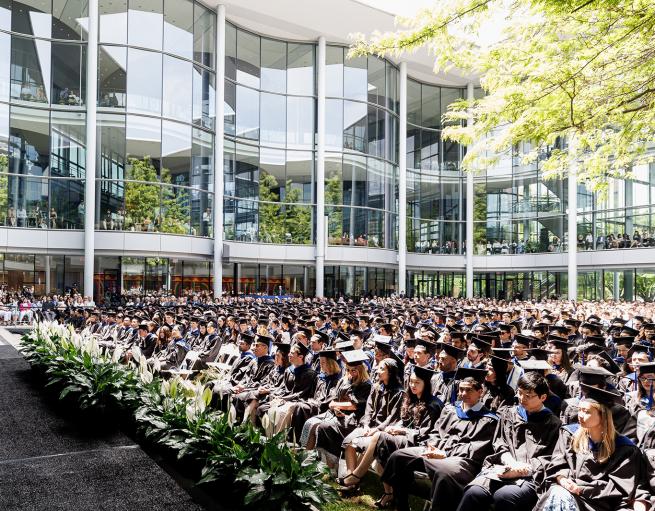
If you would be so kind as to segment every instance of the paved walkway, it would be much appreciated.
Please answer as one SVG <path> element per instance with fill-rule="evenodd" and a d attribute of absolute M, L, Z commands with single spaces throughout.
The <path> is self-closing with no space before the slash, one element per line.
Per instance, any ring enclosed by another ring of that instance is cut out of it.
<path fill-rule="evenodd" d="M 103 432 L 93 431 L 89 425 L 61 410 L 58 402 L 48 398 L 41 387 L 34 382 L 34 376 L 28 364 L 12 345 L 19 339 L 0 329 L 0 511 L 163 511 L 168 510 L 199 511 L 203 508 L 194 503 L 190 495 L 137 445 L 117 428 L 109 427 Z"/>

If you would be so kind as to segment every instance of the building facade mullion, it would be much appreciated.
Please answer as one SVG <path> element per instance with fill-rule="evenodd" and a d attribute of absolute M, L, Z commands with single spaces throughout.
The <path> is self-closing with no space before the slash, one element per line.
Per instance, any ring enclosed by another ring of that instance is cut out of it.
<path fill-rule="evenodd" d="M 325 37 L 321 36 L 318 40 L 316 64 L 317 70 L 317 110 L 316 177 L 316 288 L 315 295 L 320 298 L 324 296 L 324 275 L 326 248 L 325 195 L 325 141 L 326 119 L 325 111 L 326 105 L 326 61 L 327 47 Z"/>
<path fill-rule="evenodd" d="M 474 185 L 474 175 L 471 170 L 466 173 L 466 235 L 465 239 L 466 245 L 466 297 L 470 299 L 474 296 L 473 276 L 474 276 L 473 260 L 474 248 Z M 472 82 L 467 83 L 467 100 L 470 102 L 474 100 L 474 87 Z M 469 125 L 472 125 L 473 119 L 470 114 L 468 120 Z"/>
<path fill-rule="evenodd" d="M 407 248 L 407 130 L 407 66 L 406 62 L 401 62 L 399 68 L 399 153 L 398 158 L 399 168 L 398 197 L 399 195 L 398 212 L 398 294 L 407 294 L 406 272 Z"/>
<path fill-rule="evenodd" d="M 223 246 L 223 237 L 224 177 L 224 106 L 225 74 L 225 36 L 226 30 L 225 5 L 218 5 L 216 10 L 217 18 L 216 43 L 216 61 L 215 65 L 216 71 L 215 130 L 214 157 L 214 183 L 213 240 L 213 290 L 215 298 L 221 296 L 223 291 L 223 270 L 222 266 Z"/>

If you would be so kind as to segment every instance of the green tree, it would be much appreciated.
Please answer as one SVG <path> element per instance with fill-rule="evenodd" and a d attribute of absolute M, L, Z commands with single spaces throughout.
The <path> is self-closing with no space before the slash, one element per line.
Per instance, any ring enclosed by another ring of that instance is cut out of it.
<path fill-rule="evenodd" d="M 340 175 L 336 174 L 326 179 L 325 184 L 325 204 L 337 206 L 331 209 L 328 215 L 328 238 L 332 238 L 334 244 L 338 238 L 340 242 L 343 231 L 343 210 L 341 206 L 343 203 L 342 180 Z"/>
<path fill-rule="evenodd" d="M 273 190 L 280 189 L 276 177 L 264 171 L 260 171 L 259 190 L 259 240 L 270 243 L 283 243 L 285 238 L 285 223 L 281 205 L 279 202 L 281 196 Z"/>
<path fill-rule="evenodd" d="M 160 187 L 158 183 L 157 171 L 149 156 L 142 159 L 130 158 L 126 175 L 127 179 L 135 181 L 125 181 L 125 193 L 126 227 L 130 227 L 128 224 L 135 225 L 138 231 L 143 225 L 152 223 L 155 219 L 160 206 Z"/>
<path fill-rule="evenodd" d="M 311 211 L 311 206 L 303 205 L 298 203 L 302 202 L 302 190 L 298 188 L 293 188 L 291 180 L 286 180 L 286 193 L 284 201 L 286 212 L 285 218 L 286 232 L 289 234 L 291 242 L 297 244 L 309 244 L 312 242 L 311 237 L 311 228 L 312 224 Z"/>
<path fill-rule="evenodd" d="M 452 124 L 444 129 L 444 137 L 469 146 L 461 167 L 468 171 L 485 169 L 518 144 L 530 143 L 532 148 L 524 158 L 524 164 L 541 159 L 545 177 L 566 176 L 573 161 L 578 161 L 578 179 L 588 181 L 590 186 L 600 192 L 606 192 L 609 175 L 629 179 L 632 166 L 651 160 L 644 146 L 655 138 L 655 88 L 652 81 L 655 76 L 655 3 L 649 0 L 519 0 L 512 2 L 497 0 L 441 0 L 433 9 L 421 11 L 413 20 L 401 20 L 397 32 L 358 37 L 351 54 L 399 55 L 425 46 L 435 56 L 435 72 L 458 69 L 478 76 L 486 95 L 470 103 L 464 100 L 452 104 L 444 120 Z M 496 40 L 483 42 L 485 34 L 495 30 L 493 24 L 503 27 Z M 562 147 L 561 140 L 571 141 L 570 153 Z M 474 122 L 463 125 L 470 116 Z"/>

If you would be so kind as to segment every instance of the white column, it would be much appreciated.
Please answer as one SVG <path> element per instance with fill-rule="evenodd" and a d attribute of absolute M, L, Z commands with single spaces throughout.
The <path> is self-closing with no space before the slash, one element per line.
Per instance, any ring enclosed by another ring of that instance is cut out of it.
<path fill-rule="evenodd" d="M 406 145 L 407 139 L 407 63 L 401 61 L 399 71 L 399 135 L 399 153 L 398 157 L 399 163 L 398 186 L 399 186 L 398 195 L 399 199 L 398 206 L 398 293 L 407 293 L 406 276 L 407 240 L 407 153 Z"/>
<path fill-rule="evenodd" d="M 473 298 L 473 278 L 474 274 L 473 269 L 474 239 L 474 225 L 473 221 L 474 211 L 474 175 L 471 170 L 466 173 L 466 257 L 466 298 Z M 467 101 L 473 101 L 474 97 L 474 86 L 470 81 L 467 85 Z M 469 115 L 467 123 L 472 126 L 473 120 L 472 115 Z"/>
<path fill-rule="evenodd" d="M 222 281 L 223 275 L 222 266 L 223 244 L 223 218 L 224 176 L 223 172 L 224 152 L 224 93 L 225 71 L 225 5 L 217 5 L 216 55 L 216 61 L 215 65 L 216 71 L 215 130 L 214 159 L 214 200 L 213 223 L 214 248 L 213 261 L 213 291 L 215 297 L 221 297 L 223 290 Z"/>
<path fill-rule="evenodd" d="M 318 38 L 317 57 L 317 122 L 316 185 L 316 286 L 315 293 L 316 297 L 324 297 L 324 269 L 326 248 L 325 229 L 325 196 L 324 192 L 325 182 L 325 114 L 326 102 L 325 98 L 326 90 L 325 86 L 326 72 L 326 38 L 322 36 Z"/>
<path fill-rule="evenodd" d="M 83 291 L 84 295 L 93 296 L 94 266 L 95 205 L 96 155 L 97 95 L 98 49 L 98 0 L 89 0 L 88 7 L 88 35 L 86 73 L 87 94 L 86 101 L 86 145 L 84 213 L 84 274 Z"/>
<path fill-rule="evenodd" d="M 568 203 L 568 296 L 569 300 L 573 300 L 577 299 L 577 158 L 575 157 L 576 149 L 576 142 L 575 137 L 571 137 L 568 141 L 569 145 L 570 161 L 568 177 L 568 191 L 567 195 Z"/>

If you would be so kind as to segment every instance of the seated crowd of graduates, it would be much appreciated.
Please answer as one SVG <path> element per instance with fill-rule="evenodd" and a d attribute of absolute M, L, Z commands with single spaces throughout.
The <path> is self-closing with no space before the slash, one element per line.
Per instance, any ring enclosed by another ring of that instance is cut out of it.
<path fill-rule="evenodd" d="M 606 318 L 591 313 L 582 320 L 569 303 L 549 311 L 537 304 L 512 304 L 512 308 L 458 307 L 457 301 L 435 299 L 419 302 L 399 298 L 381 305 L 376 303 L 262 302 L 183 309 L 152 308 L 97 312 L 86 328 L 108 346 L 120 345 L 128 356 L 134 345 L 153 364 L 165 371 L 210 369 L 213 405 L 230 414 L 233 421 L 252 421 L 268 434 L 286 433 L 289 442 L 306 449 L 316 449 L 332 469 L 343 492 L 356 492 L 368 471 L 377 471 L 381 485 L 376 507 L 409 510 L 409 495 L 418 495 L 431 502 L 431 509 L 444 511 L 494 509 L 586 510 L 655 509 L 655 362 L 655 323 L 643 316 Z"/>

